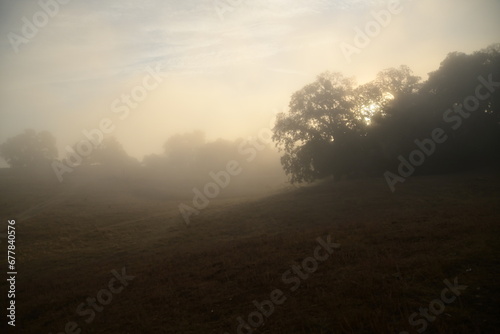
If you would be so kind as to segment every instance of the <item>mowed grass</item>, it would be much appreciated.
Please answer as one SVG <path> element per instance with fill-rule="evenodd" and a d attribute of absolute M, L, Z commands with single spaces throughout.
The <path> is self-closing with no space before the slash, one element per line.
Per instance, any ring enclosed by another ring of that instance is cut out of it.
<path fill-rule="evenodd" d="M 429 323 L 425 333 L 498 333 L 500 308 L 500 178 L 496 173 L 477 172 L 450 175 L 412 177 L 392 194 L 382 178 L 328 182 L 262 197 L 216 199 L 186 226 L 179 217 L 178 203 L 190 204 L 190 199 L 146 198 L 137 196 L 133 184 L 102 180 L 75 185 L 61 185 L 54 189 L 39 185 L 19 184 L 19 180 L 3 179 L 4 188 L 0 198 L 4 233 L 7 219 L 16 218 L 17 248 L 17 310 L 16 333 L 61 333 L 68 321 L 74 321 L 86 333 L 237 333 L 238 317 L 247 320 L 249 314 L 257 310 L 251 302 L 268 300 L 274 289 L 282 290 L 286 298 L 254 333 L 396 333 L 420 329 L 409 324 L 408 317 L 441 296 L 445 279 L 467 285 L 467 289 L 433 321 Z M 77 306 L 107 287 L 113 269 L 120 271 L 124 267 L 135 278 L 89 323 L 76 312 Z M 294 290 L 282 280 L 282 274 L 314 253 L 318 238 L 329 236 L 341 246 Z"/>

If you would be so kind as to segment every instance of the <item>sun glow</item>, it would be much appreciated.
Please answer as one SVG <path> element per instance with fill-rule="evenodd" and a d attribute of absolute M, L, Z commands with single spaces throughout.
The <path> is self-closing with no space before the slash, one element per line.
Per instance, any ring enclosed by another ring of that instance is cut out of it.
<path fill-rule="evenodd" d="M 372 124 L 371 123 L 372 118 L 375 114 L 383 112 L 383 110 L 387 102 L 392 100 L 395 98 L 394 95 L 389 92 L 385 92 L 380 100 L 381 101 L 370 103 L 372 104 L 364 105 L 361 108 L 361 113 L 363 121 L 368 125 Z"/>

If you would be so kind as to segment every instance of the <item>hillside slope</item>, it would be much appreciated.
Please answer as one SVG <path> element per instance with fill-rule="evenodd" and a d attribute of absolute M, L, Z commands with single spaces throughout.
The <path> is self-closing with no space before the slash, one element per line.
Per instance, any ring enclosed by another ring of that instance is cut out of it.
<path fill-rule="evenodd" d="M 499 326 L 500 276 L 500 177 L 492 173 L 467 173 L 444 176 L 413 177 L 391 194 L 382 178 L 346 181 L 335 184 L 329 182 L 264 197 L 215 200 L 186 226 L 179 217 L 177 200 L 153 200 L 138 197 L 125 185 L 95 183 L 57 189 L 46 195 L 44 187 L 14 187 L 6 181 L 0 200 L 3 220 L 17 218 L 18 282 L 18 333 L 48 332 L 57 333 L 80 328 L 86 333 L 393 333 L 426 329 L 426 333 L 494 333 Z M 113 277 L 112 269 L 133 276 L 120 292 L 107 301 L 102 291 Z M 462 289 L 457 299 L 441 292 L 456 279 Z M 431 304 L 438 315 L 408 317 Z M 328 236 L 341 247 L 331 252 L 316 239 L 327 242 Z M 92 317 L 88 297 L 106 301 L 105 305 L 98 304 Z M 324 260 L 316 262 L 304 259 L 320 255 Z M 439 308 L 441 297 L 452 301 Z M 35 210 L 27 210 L 40 201 L 44 203 Z M 300 275 L 292 269 L 294 265 L 302 267 Z M 272 305 L 264 302 L 274 298 L 278 303 Z M 238 327 L 243 320 L 250 328 Z M 2 283 L 2 294 L 7 285 Z"/>

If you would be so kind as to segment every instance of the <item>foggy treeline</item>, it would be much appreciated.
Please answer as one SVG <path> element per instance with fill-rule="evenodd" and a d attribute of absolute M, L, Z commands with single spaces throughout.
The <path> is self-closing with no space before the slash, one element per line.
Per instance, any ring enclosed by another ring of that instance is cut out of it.
<path fill-rule="evenodd" d="M 192 196 L 192 187 L 202 189 L 206 183 L 213 182 L 216 175 L 226 171 L 228 163 L 235 161 L 240 172 L 229 180 L 224 194 L 249 194 L 273 190 L 284 183 L 284 174 L 280 166 L 277 152 L 256 139 L 239 139 L 232 141 L 222 139 L 207 141 L 202 131 L 174 135 L 165 141 L 162 154 L 151 154 L 144 157 L 142 161 L 130 156 L 115 137 L 106 137 L 86 155 L 78 154 L 77 143 L 72 147 L 70 152 L 64 159 L 58 159 L 55 136 L 46 131 L 37 132 L 31 129 L 8 140 L 0 147 L 2 155 L 11 167 L 11 171 L 22 177 L 26 177 L 33 181 L 40 180 L 57 183 L 59 179 L 63 183 L 79 183 L 92 180 L 99 181 L 106 180 L 132 184 L 135 192 L 142 197 L 159 198 L 166 196 Z"/>
<path fill-rule="evenodd" d="M 485 165 L 500 159 L 500 60 L 500 44 L 496 44 L 468 55 L 460 52 L 449 53 L 436 71 L 429 73 L 429 78 L 425 81 L 414 75 L 408 65 L 381 71 L 372 82 L 356 86 L 354 80 L 339 73 L 326 72 L 318 76 L 317 80 L 294 94 L 291 99 L 289 112 L 280 114 L 274 130 L 274 139 L 283 152 L 281 163 L 293 182 L 310 181 L 332 175 L 337 179 L 347 176 L 364 175 L 382 175 L 388 170 L 396 174 L 403 157 L 407 165 L 416 160 L 418 166 L 412 166 L 415 174 L 459 171 Z M 439 142 L 431 144 L 434 130 L 441 134 Z M 409 156 L 415 149 L 422 152 L 418 158 Z"/>
<path fill-rule="evenodd" d="M 210 174 L 225 170 L 229 161 L 237 161 L 242 170 L 241 174 L 231 179 L 231 186 L 227 189 L 252 191 L 271 190 L 284 182 L 283 169 L 292 182 L 308 182 L 330 176 L 338 180 L 344 177 L 375 175 L 381 177 L 386 170 L 396 173 L 401 155 L 407 159 L 410 153 L 419 147 L 414 141 L 432 139 L 433 130 L 442 129 L 448 139 L 442 143 L 427 144 L 425 162 L 415 169 L 415 173 L 440 173 L 469 169 L 500 160 L 500 88 L 496 81 L 500 76 L 500 43 L 470 54 L 451 52 L 425 82 L 414 74 L 407 65 L 381 71 L 373 81 L 357 86 L 354 79 L 337 72 L 324 72 L 317 79 L 292 95 L 288 111 L 278 115 L 273 134 L 274 143 L 280 150 L 281 159 L 271 144 L 240 139 L 207 141 L 202 131 L 167 136 L 162 153 L 145 156 L 142 160 L 130 157 L 116 138 L 107 136 L 84 157 L 59 156 L 55 136 L 49 132 L 30 130 L 9 139 L 0 146 L 0 153 L 10 166 L 10 171 L 52 180 L 66 182 L 88 178 L 111 178 L 124 181 L 140 181 L 137 190 L 145 196 L 154 196 L 156 191 L 189 196 L 192 187 L 201 187 L 212 179 Z M 478 85 L 483 85 L 479 92 L 484 99 L 476 98 Z"/>

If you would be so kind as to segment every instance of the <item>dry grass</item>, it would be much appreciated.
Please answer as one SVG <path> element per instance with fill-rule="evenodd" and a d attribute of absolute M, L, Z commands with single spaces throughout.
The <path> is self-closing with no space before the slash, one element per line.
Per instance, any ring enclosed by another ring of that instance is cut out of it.
<path fill-rule="evenodd" d="M 30 187 L 3 179 L 4 190 L 0 198 L 3 219 L 17 217 L 18 277 L 18 333 L 60 333 L 67 321 L 75 321 L 88 333 L 236 333 L 237 317 L 246 317 L 255 310 L 252 300 L 264 301 L 274 289 L 281 289 L 287 298 L 255 333 L 383 333 L 416 332 L 408 323 L 409 315 L 439 297 L 444 285 L 443 280 L 458 277 L 459 282 L 468 286 L 464 293 L 427 327 L 426 333 L 495 333 L 499 325 L 500 269 L 500 177 L 491 173 L 470 173 L 445 176 L 414 177 L 399 187 L 395 194 L 390 193 L 383 179 L 344 181 L 338 184 L 325 183 L 267 197 L 216 200 L 186 227 L 180 220 L 177 209 L 178 201 L 137 197 L 130 185 L 98 182 L 94 184 L 65 186 L 49 191 L 42 185 Z M 329 235 L 343 245 L 292 293 L 281 277 L 292 265 L 313 254 L 317 237 Z M 123 268 L 136 277 L 89 325 L 76 312 L 77 306 L 107 286 L 112 270 Z M 26 209 L 43 202 L 35 211 Z"/>

